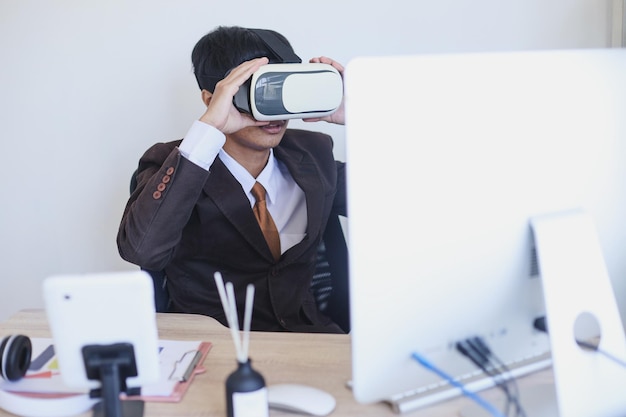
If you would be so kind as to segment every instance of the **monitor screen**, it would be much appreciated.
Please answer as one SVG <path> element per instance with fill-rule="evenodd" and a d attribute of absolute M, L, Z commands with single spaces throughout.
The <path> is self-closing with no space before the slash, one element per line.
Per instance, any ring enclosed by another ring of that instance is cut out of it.
<path fill-rule="evenodd" d="M 626 289 L 626 98 L 626 50 L 572 50 L 357 58 L 348 64 L 345 79 L 348 180 L 352 361 L 352 389 L 358 402 L 390 401 L 402 412 L 403 400 L 412 407 L 428 405 L 460 394 L 411 357 L 416 351 L 451 375 L 470 382 L 479 377 L 476 366 L 457 352 L 456 343 L 471 337 L 481 337 L 506 364 L 522 363 L 518 376 L 550 365 L 550 343 L 547 335 L 533 327 L 534 320 L 545 315 L 542 286 L 530 221 L 535 216 L 579 208 L 592 215 L 619 306 L 623 308 Z M 472 386 L 477 389 L 490 386 L 483 378 Z M 567 291 L 567 277 L 563 277 L 564 295 Z"/>

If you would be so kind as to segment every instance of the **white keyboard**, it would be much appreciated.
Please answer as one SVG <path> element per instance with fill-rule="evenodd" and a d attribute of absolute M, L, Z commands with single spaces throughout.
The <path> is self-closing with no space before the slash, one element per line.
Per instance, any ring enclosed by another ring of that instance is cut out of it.
<path fill-rule="evenodd" d="M 388 400 L 394 412 L 398 413 L 402 413 L 415 410 L 424 407 L 462 395 L 461 389 L 450 385 L 445 379 L 439 382 L 412 390 L 395 396 Z M 548 368 L 552 365 L 551 353 L 549 351 L 530 357 L 523 358 L 506 364 L 508 371 L 503 377 L 516 378 Z M 493 387 L 495 383 L 494 379 L 478 370 L 476 371 L 456 378 L 460 382 L 465 386 L 467 390 L 476 392 Z"/>

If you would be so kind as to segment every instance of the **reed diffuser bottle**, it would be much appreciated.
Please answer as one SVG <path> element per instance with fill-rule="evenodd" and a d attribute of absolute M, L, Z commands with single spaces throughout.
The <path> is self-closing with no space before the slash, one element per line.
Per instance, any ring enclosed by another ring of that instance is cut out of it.
<path fill-rule="evenodd" d="M 236 370 L 230 374 L 226 381 L 227 417 L 264 416 L 268 416 L 268 395 L 264 379 L 261 374 L 252 368 L 249 358 L 245 363 L 239 362 Z"/>
<path fill-rule="evenodd" d="M 254 292 L 254 285 L 248 285 L 246 293 L 244 317 L 243 341 L 240 337 L 239 324 L 233 286 L 231 282 L 224 285 L 220 272 L 216 272 L 214 276 L 231 333 L 237 355 L 237 369 L 226 378 L 226 395 L 227 417 L 268 417 L 269 413 L 268 398 L 268 393 L 263 376 L 252 368 L 248 353 L 249 349 L 249 338 Z"/>

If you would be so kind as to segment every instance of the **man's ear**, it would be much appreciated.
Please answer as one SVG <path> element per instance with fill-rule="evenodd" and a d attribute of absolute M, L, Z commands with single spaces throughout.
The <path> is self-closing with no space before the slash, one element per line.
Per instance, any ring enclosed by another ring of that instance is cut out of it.
<path fill-rule="evenodd" d="M 202 101 L 204 102 L 207 107 L 208 107 L 212 97 L 212 93 L 205 89 L 204 88 L 201 92 Z"/>

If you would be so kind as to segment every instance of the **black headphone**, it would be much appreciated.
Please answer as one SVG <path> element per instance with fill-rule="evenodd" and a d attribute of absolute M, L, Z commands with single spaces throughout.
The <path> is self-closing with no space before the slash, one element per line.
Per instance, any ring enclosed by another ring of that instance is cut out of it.
<path fill-rule="evenodd" d="M 32 345 L 31 341 L 27 336 L 21 335 L 12 335 L 4 337 L 0 343 L 0 376 L 4 379 L 10 381 L 16 381 L 22 378 L 26 373 L 30 365 L 32 350 Z"/>

